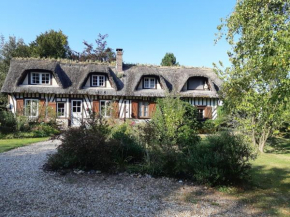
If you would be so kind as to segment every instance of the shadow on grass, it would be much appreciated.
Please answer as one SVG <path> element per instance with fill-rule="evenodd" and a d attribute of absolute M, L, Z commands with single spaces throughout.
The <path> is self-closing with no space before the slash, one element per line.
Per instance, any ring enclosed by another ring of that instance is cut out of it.
<path fill-rule="evenodd" d="M 247 204 L 253 207 L 260 209 L 266 213 L 271 215 L 286 216 L 290 216 L 290 169 L 273 168 L 269 169 L 264 166 L 254 166 L 252 170 L 252 179 L 244 189 L 233 193 L 233 195 L 238 197 L 239 199 L 238 205 L 243 204 Z M 224 212 L 218 214 L 224 214 Z"/>
<path fill-rule="evenodd" d="M 268 147 L 266 147 L 266 153 L 284 154 L 290 154 L 290 140 L 288 139 L 276 137 L 273 137 L 269 139 L 267 143 L 268 145 Z"/>

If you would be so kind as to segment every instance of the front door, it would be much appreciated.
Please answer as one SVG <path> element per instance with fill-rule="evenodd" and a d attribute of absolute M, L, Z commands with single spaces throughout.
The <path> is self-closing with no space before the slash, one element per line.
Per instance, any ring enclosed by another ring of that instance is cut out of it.
<path fill-rule="evenodd" d="M 72 100 L 71 103 L 71 126 L 76 127 L 81 125 L 82 121 L 82 100 Z"/>

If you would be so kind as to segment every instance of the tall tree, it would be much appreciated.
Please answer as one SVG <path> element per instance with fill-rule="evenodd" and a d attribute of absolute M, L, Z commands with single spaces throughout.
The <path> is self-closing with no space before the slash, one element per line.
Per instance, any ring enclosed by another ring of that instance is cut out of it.
<path fill-rule="evenodd" d="M 242 130 L 246 131 L 251 136 L 253 144 L 258 146 L 259 150 L 263 152 L 266 141 L 272 134 L 285 120 L 285 112 L 289 106 L 290 90 L 290 23 L 290 0 L 238 0 L 233 13 L 226 18 L 218 28 L 222 37 L 224 34 L 232 49 L 228 53 L 232 66 L 224 70 L 220 70 L 226 80 L 222 88 L 225 107 L 233 116 L 240 125 Z"/>
<path fill-rule="evenodd" d="M 95 40 L 96 44 L 96 46 L 94 49 L 94 45 L 89 43 L 86 41 L 82 42 L 85 46 L 85 47 L 82 53 L 80 53 L 73 51 L 71 53 L 70 58 L 76 60 L 85 61 L 90 60 L 92 61 L 109 62 L 115 61 L 116 57 L 116 55 L 112 48 L 108 47 L 107 48 L 107 43 L 106 39 L 108 36 L 108 34 L 103 35 L 99 34 L 97 39 Z"/>
<path fill-rule="evenodd" d="M 180 65 L 178 64 L 180 63 L 176 62 L 176 58 L 173 53 L 166 53 L 163 59 L 162 60 L 161 65 L 164 66 L 175 66 Z"/>
<path fill-rule="evenodd" d="M 14 57 L 29 57 L 30 55 L 30 50 L 29 46 L 27 46 L 21 38 L 17 40 L 15 36 L 10 36 L 8 41 L 5 41 L 4 35 L 0 35 L 0 87 L 2 88 L 3 83 L 8 72 L 10 64 L 10 60 Z M 0 96 L 0 107 L 3 108 L 7 103 L 7 96 L 1 93 Z"/>
<path fill-rule="evenodd" d="M 43 33 L 42 33 L 36 37 L 36 40 L 30 43 L 30 48 L 31 46 L 33 56 L 37 57 L 52 58 L 67 58 L 70 50 L 69 48 L 68 41 L 68 36 L 67 36 L 60 30 L 58 31 L 50 30 Z"/>

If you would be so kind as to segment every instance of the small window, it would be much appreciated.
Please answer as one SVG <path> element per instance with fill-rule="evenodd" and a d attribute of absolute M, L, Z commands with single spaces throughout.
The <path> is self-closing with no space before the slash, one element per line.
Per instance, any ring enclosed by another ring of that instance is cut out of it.
<path fill-rule="evenodd" d="M 58 102 L 57 105 L 57 116 L 60 117 L 64 117 L 65 115 L 65 103 L 63 102 Z"/>
<path fill-rule="evenodd" d="M 197 112 L 198 112 L 197 115 L 197 119 L 200 120 L 204 119 L 204 109 L 199 109 L 198 107 Z"/>
<path fill-rule="evenodd" d="M 91 80 L 92 78 L 91 86 L 98 86 L 96 87 L 102 86 L 100 87 L 105 86 L 105 76 L 103 75 L 92 75 L 92 76 Z"/>
<path fill-rule="evenodd" d="M 156 88 L 156 79 L 151 77 L 144 77 L 144 88 L 148 89 L 152 89 Z"/>
<path fill-rule="evenodd" d="M 36 99 L 25 99 L 25 116 L 30 117 L 37 117 L 38 115 L 38 100 Z"/>
<path fill-rule="evenodd" d="M 100 103 L 100 114 L 104 117 L 110 117 L 111 115 L 111 109 L 112 111 L 111 105 L 111 101 L 109 100 L 101 100 Z"/>
<path fill-rule="evenodd" d="M 50 73 L 34 72 L 32 73 L 31 74 L 31 84 L 50 84 Z"/>
<path fill-rule="evenodd" d="M 149 103 L 147 102 L 139 102 L 139 117 L 142 118 L 149 118 Z"/>

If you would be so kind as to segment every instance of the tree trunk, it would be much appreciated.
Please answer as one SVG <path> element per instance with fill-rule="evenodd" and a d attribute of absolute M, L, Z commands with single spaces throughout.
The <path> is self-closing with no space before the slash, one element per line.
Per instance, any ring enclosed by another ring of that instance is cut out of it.
<path fill-rule="evenodd" d="M 259 141 L 258 148 L 261 153 L 265 152 L 264 151 L 264 148 L 267 140 L 270 134 L 271 129 L 270 128 L 268 129 L 263 129 L 263 130 L 260 136 Z"/>

